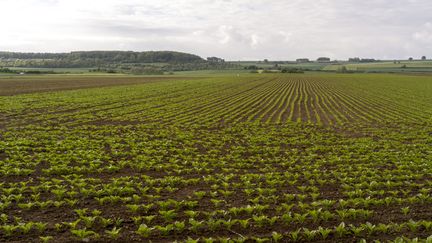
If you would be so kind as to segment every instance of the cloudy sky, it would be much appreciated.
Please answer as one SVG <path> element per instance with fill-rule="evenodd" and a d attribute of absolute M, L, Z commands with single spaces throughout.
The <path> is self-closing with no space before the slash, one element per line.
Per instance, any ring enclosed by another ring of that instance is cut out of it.
<path fill-rule="evenodd" d="M 319 56 L 328 56 L 337 60 L 356 56 L 386 59 L 427 56 L 432 56 L 432 0 L 240 0 L 0 0 L 1 13 L 0 51 L 50 52 L 67 52 L 75 50 L 173 50 L 194 53 L 203 57 L 212 56 L 219 56 L 229 60 L 244 60 L 259 59 L 286 60 L 301 57 L 315 58 Z"/>

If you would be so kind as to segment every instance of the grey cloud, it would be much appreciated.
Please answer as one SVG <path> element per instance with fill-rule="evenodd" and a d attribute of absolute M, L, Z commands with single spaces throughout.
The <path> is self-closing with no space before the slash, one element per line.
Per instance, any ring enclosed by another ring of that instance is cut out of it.
<path fill-rule="evenodd" d="M 324 55 L 339 59 L 355 56 L 382 58 L 399 58 L 420 55 L 432 56 L 432 31 L 430 15 L 432 5 L 429 0 L 274 0 L 270 1 L 260 0 L 168 0 L 164 1 L 152 0 L 94 0 L 90 2 L 83 0 L 22 0 L 34 10 L 28 13 L 27 20 L 13 22 L 2 34 L 0 49 L 9 49 L 28 51 L 57 51 L 63 49 L 93 49 L 98 47 L 106 49 L 134 49 L 139 50 L 154 49 L 170 49 L 190 52 L 205 56 L 215 55 L 234 60 L 252 58 L 291 59 L 299 57 L 308 57 L 313 58 Z M 18 1 L 6 1 L 10 10 L 18 13 L 23 6 Z M 44 28 L 35 33 L 31 19 L 43 19 Z M 55 22 L 49 19 L 49 13 L 59 13 Z M 43 16 L 37 13 L 47 9 L 50 4 L 50 12 Z M 4 17 L 0 16 L 0 21 L 5 22 L 14 15 Z M 62 39 L 61 46 L 58 40 L 59 35 Z M 19 41 L 23 45 L 13 45 Z M 62 12 L 67 13 L 62 19 Z"/>
<path fill-rule="evenodd" d="M 191 30 L 179 28 L 180 27 L 146 27 L 137 25 L 123 24 L 111 24 L 97 23 L 99 24 L 94 23 L 88 28 L 92 31 L 98 32 L 102 34 L 110 36 L 129 37 L 138 37 L 155 36 L 164 37 L 179 36 L 187 34 L 191 32 Z"/>
<path fill-rule="evenodd" d="M 431 44 L 430 43 L 432 42 L 432 23 L 428 22 L 429 23 L 424 24 L 423 28 L 413 34 L 413 38 L 417 41 L 418 41 Z"/>

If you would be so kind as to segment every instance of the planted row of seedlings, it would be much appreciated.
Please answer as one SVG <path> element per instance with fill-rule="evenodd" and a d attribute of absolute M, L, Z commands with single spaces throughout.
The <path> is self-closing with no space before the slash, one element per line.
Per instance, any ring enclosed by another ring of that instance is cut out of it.
<path fill-rule="evenodd" d="M 379 84 L 354 82 L 357 76 L 329 77 L 313 76 L 259 76 L 172 81 L 140 85 L 1 97 L 0 113 L 7 115 L 0 120 L 0 241 L 53 242 L 77 240 L 124 241 L 235 242 L 337 241 L 342 242 L 431 242 L 432 228 L 431 129 L 425 91 L 409 104 L 407 97 L 424 87 L 419 79 L 416 86 L 407 85 L 405 92 L 377 95 Z M 397 80 L 395 86 L 403 86 L 404 80 Z"/>

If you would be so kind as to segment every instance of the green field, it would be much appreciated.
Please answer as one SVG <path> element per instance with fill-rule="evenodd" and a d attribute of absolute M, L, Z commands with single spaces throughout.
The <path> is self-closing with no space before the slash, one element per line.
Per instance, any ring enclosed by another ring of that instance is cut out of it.
<path fill-rule="evenodd" d="M 37 68 L 19 67 L 9 67 L 9 69 L 14 70 L 26 72 L 24 71 L 34 71 L 49 72 L 68 73 L 88 73 L 91 68 Z"/>
<path fill-rule="evenodd" d="M 286 63 L 278 64 L 279 67 L 284 68 L 293 68 L 306 69 L 314 71 L 326 69 L 325 68 L 330 64 L 326 63 L 319 63 L 315 62 L 305 63 L 297 63 L 294 62 L 290 63 Z M 244 67 L 254 65 L 260 68 L 265 69 L 269 69 L 274 68 L 275 64 L 271 62 L 267 63 L 262 62 L 250 61 L 239 61 L 237 62 L 231 62 L 237 64 L 238 64 Z"/>
<path fill-rule="evenodd" d="M 378 72 L 432 72 L 432 61 L 400 61 L 400 63 L 396 63 L 388 61 L 382 61 L 384 62 L 366 63 L 344 63 L 332 65 L 329 65 L 323 68 L 323 70 L 330 71 L 336 71 L 344 66 L 349 70 L 355 71 Z"/>
<path fill-rule="evenodd" d="M 344 61 L 337 61 L 333 63 L 320 63 L 316 62 L 302 63 L 278 63 L 278 68 L 301 69 L 311 71 L 316 71 L 335 72 L 339 71 L 343 67 L 350 71 L 364 72 L 387 73 L 428 73 L 432 72 L 432 61 L 428 60 L 420 61 L 421 60 L 409 61 L 403 61 L 403 60 L 396 63 L 393 61 L 382 61 L 362 63 L 356 63 Z M 268 62 L 268 63 L 252 61 L 241 61 L 239 62 L 232 62 L 242 66 L 246 67 L 254 65 L 261 69 L 275 69 L 276 62 Z"/>
<path fill-rule="evenodd" d="M 198 72 L 160 77 L 60 75 L 0 77 L 0 242 L 36 242 L 50 239 L 54 242 L 92 241 L 99 242 L 366 242 L 418 242 L 432 242 L 432 76 L 384 74 L 277 74 L 219 73 Z"/>

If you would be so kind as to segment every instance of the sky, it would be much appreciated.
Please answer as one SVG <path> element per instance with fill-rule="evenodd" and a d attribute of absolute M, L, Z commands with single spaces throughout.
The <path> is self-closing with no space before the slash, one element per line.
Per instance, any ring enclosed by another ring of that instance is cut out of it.
<path fill-rule="evenodd" d="M 216 56 L 231 60 L 291 60 L 302 57 L 313 59 L 324 56 L 339 60 L 354 57 L 392 59 L 427 56 L 432 58 L 432 0 L 239 0 L 0 0 L 0 51 L 39 52 L 62 52 L 96 50 L 130 50 L 134 51 L 165 50 L 181 51 L 196 54 L 203 57 Z"/>

